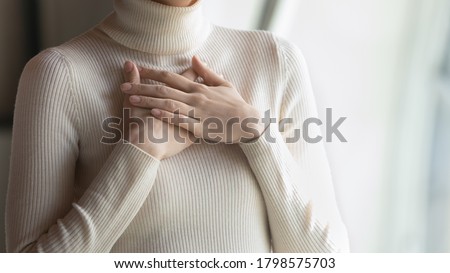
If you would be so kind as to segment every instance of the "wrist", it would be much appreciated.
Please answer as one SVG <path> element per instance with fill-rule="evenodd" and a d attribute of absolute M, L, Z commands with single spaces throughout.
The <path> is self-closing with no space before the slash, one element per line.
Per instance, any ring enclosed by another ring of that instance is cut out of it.
<path fill-rule="evenodd" d="M 141 143 L 137 140 L 132 138 L 132 139 L 129 140 L 123 139 L 124 143 L 126 143 L 134 146 L 143 152 L 157 160 L 160 161 L 164 159 L 164 156 L 160 153 L 156 151 L 155 150 L 151 145 L 145 143 Z"/>
<path fill-rule="evenodd" d="M 266 129 L 266 124 L 264 124 L 261 116 L 259 112 L 256 108 L 252 107 L 250 107 L 247 116 L 249 117 L 243 126 L 243 134 L 241 137 L 241 142 L 245 143 L 254 141 L 261 137 Z"/>
<path fill-rule="evenodd" d="M 130 143 L 133 145 L 134 145 L 145 152 L 146 153 L 152 157 L 158 160 L 159 161 L 163 160 L 164 158 L 163 154 L 162 154 L 154 150 L 152 146 L 153 145 L 135 143 Z"/>

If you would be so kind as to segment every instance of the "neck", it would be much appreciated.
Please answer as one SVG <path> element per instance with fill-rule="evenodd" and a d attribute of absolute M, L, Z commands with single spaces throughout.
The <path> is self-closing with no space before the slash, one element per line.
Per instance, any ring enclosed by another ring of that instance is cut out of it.
<path fill-rule="evenodd" d="M 153 1 L 162 4 L 170 6 L 179 7 L 186 7 L 190 6 L 196 2 L 196 0 L 151 0 Z"/>

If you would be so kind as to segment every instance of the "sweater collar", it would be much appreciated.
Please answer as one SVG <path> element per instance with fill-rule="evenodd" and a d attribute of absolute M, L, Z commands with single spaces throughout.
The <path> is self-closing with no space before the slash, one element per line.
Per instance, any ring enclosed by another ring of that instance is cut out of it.
<path fill-rule="evenodd" d="M 203 15 L 201 5 L 202 0 L 197 0 L 197 2 L 188 7 L 176 7 L 168 6 L 148 0 L 114 0 L 114 12 L 103 21 L 100 25 L 100 29 L 117 42 L 129 48 L 153 54 L 163 54 L 167 55 L 185 53 L 198 47 L 206 40 L 212 29 L 211 25 Z"/>

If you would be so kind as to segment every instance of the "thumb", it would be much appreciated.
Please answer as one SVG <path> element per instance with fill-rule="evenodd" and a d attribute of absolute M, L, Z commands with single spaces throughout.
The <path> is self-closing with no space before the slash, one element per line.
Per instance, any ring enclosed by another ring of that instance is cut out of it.
<path fill-rule="evenodd" d="M 203 79 L 205 84 L 211 86 L 220 86 L 224 85 L 228 86 L 229 85 L 227 81 L 225 80 L 219 75 L 209 68 L 202 62 L 198 56 L 194 56 L 192 60 L 192 67 L 195 72 Z"/>
<path fill-rule="evenodd" d="M 140 76 L 139 71 L 137 67 L 134 63 L 130 61 L 126 61 L 124 67 L 124 72 L 126 81 L 133 84 L 140 84 L 141 80 L 140 81 Z"/>

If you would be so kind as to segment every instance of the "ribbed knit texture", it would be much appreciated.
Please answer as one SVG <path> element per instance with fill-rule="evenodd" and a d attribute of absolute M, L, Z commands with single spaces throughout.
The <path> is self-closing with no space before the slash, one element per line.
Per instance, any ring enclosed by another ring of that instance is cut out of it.
<path fill-rule="evenodd" d="M 309 144 L 302 140 L 286 144 L 286 137 L 292 136 L 306 118 L 318 116 L 305 62 L 299 50 L 288 42 L 267 32 L 233 30 L 212 25 L 202 16 L 201 1 L 188 8 L 169 7 L 147 0 L 116 0 L 114 13 L 93 29 L 63 45 L 43 51 L 28 63 L 20 81 L 15 110 L 11 164 L 6 216 L 7 250 L 13 252 L 313 252 L 348 250 L 347 234 L 336 205 L 328 164 L 322 144 Z M 213 69 L 235 85 L 245 100 L 263 112 L 270 110 L 274 119 L 292 118 L 293 122 L 280 131 L 275 123 L 265 130 L 275 141 L 264 136 L 252 143 L 232 144 L 196 144 L 175 156 L 160 162 L 131 144 L 106 145 L 101 143 L 103 120 L 109 117 L 121 117 L 123 97 L 119 87 L 124 81 L 122 66 L 127 59 L 140 65 L 180 73 L 191 66 L 190 60 L 195 53 Z"/>

